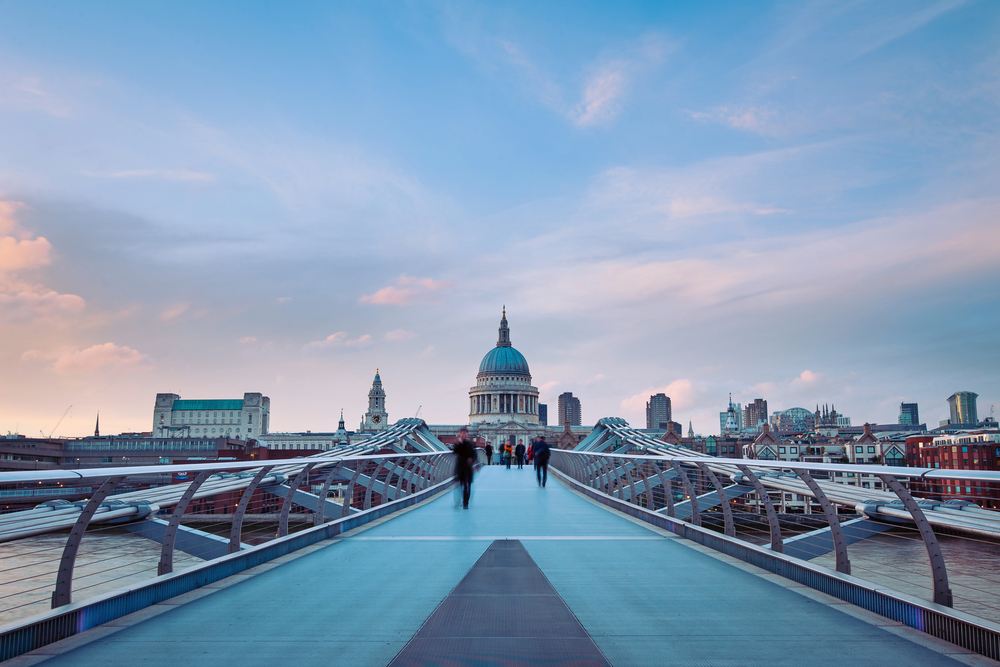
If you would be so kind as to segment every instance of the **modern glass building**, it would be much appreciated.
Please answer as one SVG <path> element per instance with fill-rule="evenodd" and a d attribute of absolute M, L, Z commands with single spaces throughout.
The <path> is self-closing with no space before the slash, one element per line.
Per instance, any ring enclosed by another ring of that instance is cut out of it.
<path fill-rule="evenodd" d="M 948 398 L 951 416 L 950 421 L 952 425 L 978 425 L 978 420 L 977 403 L 978 393 L 963 391 L 957 392 Z"/>

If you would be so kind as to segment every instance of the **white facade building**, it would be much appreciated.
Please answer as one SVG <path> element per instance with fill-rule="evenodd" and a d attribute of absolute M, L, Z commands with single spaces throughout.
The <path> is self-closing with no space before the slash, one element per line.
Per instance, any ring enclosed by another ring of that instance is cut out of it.
<path fill-rule="evenodd" d="M 268 434 L 270 398 L 259 393 L 245 393 L 243 399 L 183 400 L 179 395 L 171 393 L 157 393 L 155 401 L 152 432 L 154 438 L 181 437 L 227 437 L 246 440 Z"/>

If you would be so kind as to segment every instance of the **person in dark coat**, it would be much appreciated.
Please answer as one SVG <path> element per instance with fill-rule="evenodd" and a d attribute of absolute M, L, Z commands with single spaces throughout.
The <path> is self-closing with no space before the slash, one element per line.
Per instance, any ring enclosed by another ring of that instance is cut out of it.
<path fill-rule="evenodd" d="M 471 492 L 471 486 L 473 479 L 473 467 L 476 456 L 476 451 L 473 443 L 469 441 L 467 429 L 462 428 L 459 432 L 457 441 L 452 450 L 455 456 L 455 473 L 462 488 L 463 508 L 468 509 Z"/>
<path fill-rule="evenodd" d="M 549 444 L 545 441 L 544 436 L 540 436 L 534 444 L 532 448 L 533 456 L 537 479 L 539 486 L 544 488 L 546 484 L 549 460 L 551 454 Z"/>
<path fill-rule="evenodd" d="M 493 452 L 493 448 L 492 444 L 488 443 L 485 446 L 485 450 L 487 458 L 487 464 L 492 466 Z"/>
<path fill-rule="evenodd" d="M 515 448 L 515 455 L 518 469 L 523 469 L 524 458 L 525 454 L 525 446 L 520 441 Z"/>

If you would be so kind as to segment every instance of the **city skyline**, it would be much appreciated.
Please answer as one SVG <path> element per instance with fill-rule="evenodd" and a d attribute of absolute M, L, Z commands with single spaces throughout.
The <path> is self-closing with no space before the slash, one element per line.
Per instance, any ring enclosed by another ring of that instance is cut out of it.
<path fill-rule="evenodd" d="M 430 423 L 465 424 L 477 363 L 493 344 L 501 308 L 506 303 L 513 344 L 528 357 L 541 404 L 570 391 L 586 406 L 584 424 L 615 415 L 641 427 L 650 395 L 667 394 L 676 421 L 711 434 L 729 396 L 744 406 L 761 397 L 773 411 L 830 403 L 855 422 L 896 423 L 901 402 L 920 404 L 920 418 L 932 428 L 949 416 L 948 396 L 976 392 L 980 419 L 1000 402 L 1000 315 L 998 241 L 1000 9 L 990 3 L 955 1 L 836 6 L 722 4 L 711 12 L 636 2 L 614 7 L 518 4 L 481 8 L 431 4 L 233 10 L 233 6 L 93 6 L 5 4 L 0 37 L 0 311 L 0 432 L 49 430 L 72 404 L 56 435 L 92 434 L 99 409 L 102 432 L 149 431 L 149 405 L 160 391 L 200 400 L 259 391 L 272 399 L 272 430 L 335 430 L 342 407 L 353 425 L 364 413 L 375 368 L 381 372 L 390 420 L 419 415 Z"/>

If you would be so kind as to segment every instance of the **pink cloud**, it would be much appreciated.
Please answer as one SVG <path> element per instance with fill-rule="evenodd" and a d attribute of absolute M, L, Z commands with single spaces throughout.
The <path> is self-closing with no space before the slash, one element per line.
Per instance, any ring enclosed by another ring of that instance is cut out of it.
<path fill-rule="evenodd" d="M 671 407 L 674 411 L 691 407 L 695 402 L 698 392 L 693 383 L 688 379 L 678 379 L 665 386 L 651 388 L 625 399 L 621 403 L 622 410 L 633 419 L 637 419 L 640 414 L 644 419 L 646 403 L 650 396 L 660 393 L 666 394 L 671 400 Z"/>
<path fill-rule="evenodd" d="M 310 342 L 303 346 L 303 350 L 307 352 L 313 352 L 340 347 L 358 347 L 365 346 L 371 343 L 372 339 L 372 335 L 366 334 L 362 335 L 355 339 L 349 339 L 347 332 L 342 331 L 334 333 L 322 340 Z"/>
<path fill-rule="evenodd" d="M 385 339 L 394 342 L 403 342 L 415 338 L 417 334 L 401 329 L 390 331 L 385 334 Z"/>
<path fill-rule="evenodd" d="M 43 287 L 26 285 L 16 286 L 10 286 L 6 291 L 0 283 L 0 320 L 8 322 L 15 322 L 54 317 L 67 314 L 75 314 L 84 310 L 85 300 L 76 295 L 66 294 L 61 294 Z"/>
<path fill-rule="evenodd" d="M 33 238 L 29 232 L 19 232 L 15 214 L 25 204 L 11 201 L 0 201 L 0 234 L 7 234 L 0 237 L 0 319 L 7 322 L 28 321 L 36 319 L 56 317 L 60 315 L 78 313 L 84 309 L 85 301 L 79 296 L 58 293 L 41 285 L 33 285 L 19 279 L 19 272 L 40 268 L 50 264 L 52 246 L 45 237 Z"/>
<path fill-rule="evenodd" d="M 148 357 L 129 347 L 108 342 L 81 350 L 74 348 L 65 348 L 46 353 L 36 350 L 30 350 L 22 354 L 22 360 L 45 360 L 53 362 L 51 368 L 55 373 L 63 375 L 89 372 L 100 368 L 109 367 L 115 370 L 124 370 L 144 367 L 149 365 L 150 361 Z"/>
<path fill-rule="evenodd" d="M 159 319 L 162 321 L 170 321 L 181 315 L 189 309 L 189 304 L 185 303 L 177 303 L 164 308 L 159 315 Z"/>
<path fill-rule="evenodd" d="M 238 342 L 242 344 L 247 344 L 252 343 L 257 341 L 257 338 L 252 336 L 248 336 L 240 338 Z"/>
<path fill-rule="evenodd" d="M 430 293 L 446 290 L 452 287 L 452 283 L 444 281 L 436 281 L 430 278 L 420 278 L 412 277 L 402 274 L 397 280 L 396 285 L 391 285 L 383 288 L 370 295 L 364 295 L 359 298 L 359 303 L 403 306 L 429 300 Z"/>

